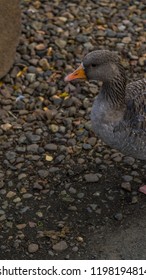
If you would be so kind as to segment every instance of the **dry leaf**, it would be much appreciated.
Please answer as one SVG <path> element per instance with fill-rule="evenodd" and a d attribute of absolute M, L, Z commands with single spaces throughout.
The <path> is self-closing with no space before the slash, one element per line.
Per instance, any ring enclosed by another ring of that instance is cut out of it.
<path fill-rule="evenodd" d="M 69 96 L 69 93 L 68 92 L 64 92 L 57 95 L 60 96 L 58 97 L 65 98 Z"/>
<path fill-rule="evenodd" d="M 19 71 L 16 76 L 17 78 L 20 77 L 27 71 L 28 67 L 24 67 L 23 70 Z"/>

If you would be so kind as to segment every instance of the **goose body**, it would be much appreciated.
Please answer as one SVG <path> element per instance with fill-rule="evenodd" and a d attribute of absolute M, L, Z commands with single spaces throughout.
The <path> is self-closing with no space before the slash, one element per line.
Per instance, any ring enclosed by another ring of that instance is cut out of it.
<path fill-rule="evenodd" d="M 146 79 L 139 80 L 128 84 L 126 84 L 126 78 L 125 71 L 118 57 L 115 53 L 108 51 L 103 51 L 93 51 L 85 56 L 82 63 L 79 68 L 65 78 L 66 81 L 70 81 L 78 78 L 92 80 L 100 80 L 103 82 L 102 87 L 99 93 L 96 97 L 93 104 L 91 112 L 91 121 L 95 134 L 111 147 L 116 149 L 126 155 L 130 155 L 136 158 L 144 160 L 146 159 Z"/>

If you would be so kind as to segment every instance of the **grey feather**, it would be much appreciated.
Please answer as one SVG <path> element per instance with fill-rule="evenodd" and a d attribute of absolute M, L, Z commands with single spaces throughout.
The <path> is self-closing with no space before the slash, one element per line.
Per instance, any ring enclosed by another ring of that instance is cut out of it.
<path fill-rule="evenodd" d="M 142 159 L 146 159 L 146 79 L 139 80 L 126 85 L 126 78 L 125 71 L 118 57 L 115 53 L 108 51 L 95 51 L 88 54 L 83 60 L 84 70 L 89 81 L 90 80 L 99 80 L 104 81 L 100 92 L 95 99 L 93 105 L 91 113 L 91 120 L 95 134 L 103 140 L 108 145 L 119 150 L 126 155 L 131 155 L 136 158 Z"/>

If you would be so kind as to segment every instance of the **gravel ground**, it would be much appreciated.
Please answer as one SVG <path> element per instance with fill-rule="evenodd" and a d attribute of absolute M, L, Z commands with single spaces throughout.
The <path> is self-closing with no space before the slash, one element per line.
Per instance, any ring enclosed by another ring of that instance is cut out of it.
<path fill-rule="evenodd" d="M 22 33 L 14 64 L 11 70 L 0 83 L 1 92 L 0 109 L 0 141 L 1 145 L 0 156 L 0 198 L 1 202 L 0 213 L 0 243 L 1 259 L 126 259 L 146 259 L 145 243 L 146 239 L 146 196 L 138 192 L 139 187 L 146 181 L 146 162 L 135 160 L 131 157 L 125 157 L 117 151 L 110 148 L 96 138 L 91 128 L 90 113 L 92 103 L 100 84 L 79 83 L 65 84 L 64 76 L 77 67 L 84 54 L 94 49 L 108 49 L 117 51 L 122 57 L 127 74 L 128 80 L 144 77 L 146 66 L 145 43 L 146 34 L 144 24 L 145 8 L 144 1 L 110 0 L 95 1 L 83 0 L 79 1 L 55 0 L 50 4 L 48 0 L 23 0 L 21 4 L 22 10 Z"/>

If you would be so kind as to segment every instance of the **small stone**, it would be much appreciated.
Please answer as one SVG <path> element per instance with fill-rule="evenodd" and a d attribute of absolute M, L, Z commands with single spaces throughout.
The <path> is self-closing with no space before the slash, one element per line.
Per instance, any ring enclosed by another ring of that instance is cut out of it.
<path fill-rule="evenodd" d="M 1 127 L 4 131 L 7 131 L 11 129 L 12 127 L 13 126 L 9 123 L 5 123 L 7 124 L 2 124 Z"/>
<path fill-rule="evenodd" d="M 138 196 L 133 196 L 132 199 L 131 203 L 134 204 L 138 203 Z"/>
<path fill-rule="evenodd" d="M 27 174 L 23 173 L 22 173 L 18 175 L 18 180 L 22 180 L 26 178 L 27 176 Z"/>
<path fill-rule="evenodd" d="M 114 217 L 117 221 L 121 221 L 123 218 L 123 217 L 122 213 L 116 213 L 114 216 Z"/>
<path fill-rule="evenodd" d="M 77 211 L 77 207 L 75 206 L 70 206 L 69 205 L 68 210 L 73 211 Z"/>
<path fill-rule="evenodd" d="M 26 75 L 26 79 L 31 83 L 33 83 L 36 79 L 36 74 L 34 73 L 27 73 Z"/>
<path fill-rule="evenodd" d="M 84 241 L 83 237 L 79 236 L 77 237 L 77 241 L 82 242 Z"/>
<path fill-rule="evenodd" d="M 89 205 L 93 211 L 95 211 L 97 207 L 97 204 L 91 204 Z"/>
<path fill-rule="evenodd" d="M 88 139 L 88 143 L 92 146 L 94 146 L 96 144 L 97 138 L 96 137 L 92 137 Z"/>
<path fill-rule="evenodd" d="M 133 180 L 133 177 L 129 175 L 126 175 L 122 176 L 122 177 L 125 182 L 129 182 Z"/>
<path fill-rule="evenodd" d="M 96 164 L 101 164 L 102 160 L 100 158 L 96 158 L 95 160 Z"/>
<path fill-rule="evenodd" d="M 117 162 L 121 162 L 121 156 L 116 156 L 118 157 L 114 157 L 113 160 L 113 161 Z"/>
<path fill-rule="evenodd" d="M 92 51 L 94 48 L 94 47 L 90 42 L 86 42 L 85 44 L 84 42 L 84 46 L 88 51 Z"/>
<path fill-rule="evenodd" d="M 27 151 L 31 153 L 35 153 L 34 154 L 38 152 L 38 150 L 39 146 L 36 144 L 32 144 L 27 146 Z"/>
<path fill-rule="evenodd" d="M 67 249 L 68 247 L 67 243 L 65 242 L 67 241 L 61 241 L 59 242 L 54 245 L 52 246 L 54 247 L 52 247 L 54 251 L 61 252 Z"/>
<path fill-rule="evenodd" d="M 34 195 L 27 193 L 25 194 L 23 194 L 23 198 L 27 199 L 32 197 Z"/>
<path fill-rule="evenodd" d="M 38 171 L 39 176 L 43 179 L 48 177 L 49 173 L 49 171 L 44 169 Z"/>
<path fill-rule="evenodd" d="M 72 249 L 73 252 L 76 252 L 80 249 L 76 246 L 74 246 Z"/>
<path fill-rule="evenodd" d="M 4 187 L 4 182 L 1 178 L 0 183 L 0 189 Z"/>
<path fill-rule="evenodd" d="M 65 47 L 67 43 L 67 41 L 59 38 L 58 37 L 55 41 L 55 44 L 61 49 L 65 48 Z"/>
<path fill-rule="evenodd" d="M 21 230 L 25 228 L 26 226 L 26 224 L 18 224 L 17 226 L 16 224 L 17 229 Z"/>
<path fill-rule="evenodd" d="M 11 163 L 15 163 L 14 162 L 16 158 L 16 153 L 12 151 L 8 151 L 7 153 L 6 151 L 6 155 L 7 161 L 8 159 Z"/>
<path fill-rule="evenodd" d="M 128 191 L 131 192 L 131 184 L 128 182 L 123 182 L 121 185 L 121 186 L 123 189 Z"/>
<path fill-rule="evenodd" d="M 40 190 L 44 189 L 43 188 L 42 185 L 41 185 L 37 182 L 35 182 L 33 186 L 33 189 Z"/>
<path fill-rule="evenodd" d="M 16 193 L 12 191 L 9 191 L 6 196 L 7 198 L 11 198 L 17 195 L 16 194 Z"/>
<path fill-rule="evenodd" d="M 19 197 L 15 198 L 13 201 L 14 203 L 18 203 L 21 202 L 21 198 Z"/>
<path fill-rule="evenodd" d="M 45 145 L 44 149 L 45 147 L 45 150 L 50 151 L 57 151 L 57 145 L 52 143 L 48 143 L 50 144 Z"/>
<path fill-rule="evenodd" d="M 44 44 L 41 43 L 35 46 L 35 48 L 36 50 L 41 51 L 45 49 L 46 48 Z"/>
<path fill-rule="evenodd" d="M 76 40 L 80 43 L 84 43 L 88 42 L 88 37 L 86 35 L 80 34 L 76 36 Z"/>
<path fill-rule="evenodd" d="M 71 194 L 75 194 L 76 193 L 76 189 L 72 187 L 71 188 L 70 186 L 69 191 Z"/>
<path fill-rule="evenodd" d="M 52 124 L 50 126 L 51 131 L 54 133 L 58 132 L 59 128 L 58 125 Z"/>
<path fill-rule="evenodd" d="M 32 243 L 28 245 L 28 251 L 29 253 L 33 253 L 37 252 L 39 248 L 38 244 Z"/>
<path fill-rule="evenodd" d="M 92 182 L 90 183 L 97 182 L 99 181 L 99 178 L 97 174 L 95 173 L 96 174 L 92 173 L 88 173 L 90 174 L 86 174 L 84 177 L 87 183 L 88 181 L 89 183 Z"/>
<path fill-rule="evenodd" d="M 43 213 L 39 211 L 35 213 L 37 214 L 36 215 L 40 218 L 44 217 L 43 216 Z"/>
<path fill-rule="evenodd" d="M 0 221 L 2 221 L 6 220 L 6 215 L 5 214 L 1 216 L 0 217 Z"/>
<path fill-rule="evenodd" d="M 30 133 L 26 135 L 28 140 L 29 140 L 30 143 L 35 143 L 39 142 L 41 138 L 40 135 L 37 135 Z"/>
<path fill-rule="evenodd" d="M 48 60 L 46 58 L 42 58 L 39 62 L 39 64 L 45 72 L 46 71 L 51 68 L 50 67 Z"/>
<path fill-rule="evenodd" d="M 89 144 L 85 143 L 84 142 L 83 147 L 85 150 L 90 150 L 91 149 L 91 145 Z"/>
<path fill-rule="evenodd" d="M 77 196 L 80 200 L 81 199 L 86 195 L 83 193 L 78 193 Z"/>
<path fill-rule="evenodd" d="M 123 162 L 129 164 L 129 165 L 133 165 L 135 161 L 136 160 L 132 157 L 129 157 L 127 156 L 123 158 Z"/>
<path fill-rule="evenodd" d="M 131 37 L 125 37 L 122 39 L 122 43 L 127 44 L 129 44 L 131 41 Z"/>
<path fill-rule="evenodd" d="M 146 63 L 146 55 L 145 55 L 139 58 L 139 64 L 140 66 L 144 66 Z"/>

